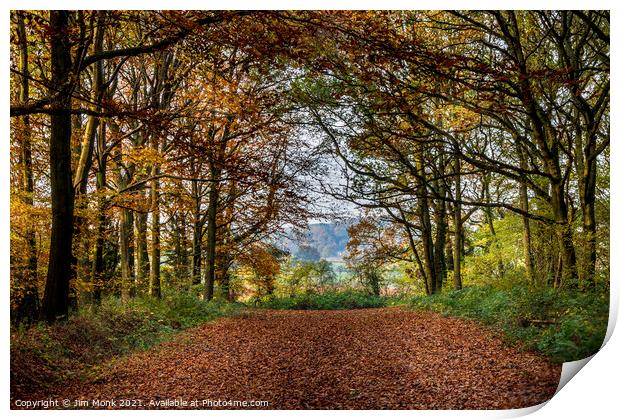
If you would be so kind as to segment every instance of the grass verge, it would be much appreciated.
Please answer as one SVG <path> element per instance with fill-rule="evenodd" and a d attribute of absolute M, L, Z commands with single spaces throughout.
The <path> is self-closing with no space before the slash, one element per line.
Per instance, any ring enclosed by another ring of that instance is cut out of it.
<path fill-rule="evenodd" d="M 523 345 L 526 349 L 535 350 L 549 356 L 551 360 L 558 363 L 581 359 L 592 355 L 600 349 L 606 333 L 608 316 L 609 295 L 606 291 L 596 292 L 584 292 L 577 290 L 560 290 L 548 288 L 531 288 L 522 284 L 508 289 L 499 289 L 475 286 L 431 296 L 417 297 L 410 301 L 412 308 L 433 310 L 449 316 L 463 317 L 480 321 L 504 333 L 510 343 Z"/>
<path fill-rule="evenodd" d="M 37 324 L 25 329 L 12 329 L 11 334 L 11 398 L 29 397 L 50 389 L 71 378 L 86 377 L 100 370 L 97 366 L 114 360 L 133 351 L 146 349 L 158 343 L 171 338 L 175 332 L 218 318 L 239 315 L 245 306 L 218 301 L 205 302 L 187 291 L 170 292 L 160 300 L 148 297 L 136 298 L 123 306 L 117 298 L 108 297 L 99 305 L 86 305 L 66 321 L 53 325 Z"/>

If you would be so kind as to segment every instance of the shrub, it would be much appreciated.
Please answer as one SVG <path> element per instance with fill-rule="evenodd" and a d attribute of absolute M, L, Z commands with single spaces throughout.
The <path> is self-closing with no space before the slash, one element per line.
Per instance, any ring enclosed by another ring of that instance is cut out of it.
<path fill-rule="evenodd" d="M 371 308 L 384 307 L 393 304 L 392 300 L 385 297 L 372 295 L 362 291 L 349 291 L 333 292 L 329 291 L 321 294 L 307 293 L 290 297 L 267 297 L 258 301 L 257 305 L 263 308 L 276 309 L 312 309 L 316 310 L 325 309 L 329 310 Z"/>

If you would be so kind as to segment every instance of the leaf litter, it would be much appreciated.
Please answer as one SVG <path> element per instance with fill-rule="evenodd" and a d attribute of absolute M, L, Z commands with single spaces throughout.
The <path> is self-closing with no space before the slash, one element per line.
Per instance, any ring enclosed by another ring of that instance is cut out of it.
<path fill-rule="evenodd" d="M 143 404 L 159 400 L 207 400 L 268 401 L 270 409 L 509 409 L 537 405 L 552 398 L 559 381 L 562 366 L 548 362 L 543 356 L 507 345 L 498 335 L 472 321 L 444 317 L 431 311 L 412 311 L 402 307 L 335 311 L 257 310 L 243 317 L 220 319 L 180 333 L 175 339 L 145 351 L 135 353 L 114 362 L 96 379 L 73 380 L 37 398 L 93 400 L 140 400 Z"/>

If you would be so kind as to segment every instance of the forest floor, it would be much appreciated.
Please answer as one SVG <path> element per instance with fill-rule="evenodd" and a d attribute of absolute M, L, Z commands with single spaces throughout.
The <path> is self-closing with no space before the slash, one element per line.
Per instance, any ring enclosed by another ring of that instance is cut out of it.
<path fill-rule="evenodd" d="M 445 317 L 429 311 L 414 311 L 403 308 L 320 311 L 272 310 L 249 311 L 242 316 L 216 320 L 180 333 L 173 340 L 110 362 L 97 377 L 72 381 L 38 398 L 88 402 L 84 408 L 93 408 L 93 400 L 114 405 L 110 408 L 125 408 L 128 403 L 136 408 L 156 408 L 180 405 L 184 408 L 211 408 L 202 401 L 267 401 L 271 409 L 504 409 L 536 405 L 551 398 L 559 381 L 562 366 L 551 364 L 541 356 L 506 345 L 500 337 L 472 321 Z"/>

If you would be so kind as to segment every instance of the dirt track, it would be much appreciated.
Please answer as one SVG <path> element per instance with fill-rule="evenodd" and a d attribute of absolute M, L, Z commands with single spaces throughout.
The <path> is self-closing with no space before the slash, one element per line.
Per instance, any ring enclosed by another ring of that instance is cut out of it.
<path fill-rule="evenodd" d="M 472 322 L 446 318 L 434 313 L 390 308 L 334 311 L 255 311 L 243 317 L 218 320 L 184 332 L 175 340 L 118 361 L 110 371 L 93 383 L 75 382 L 54 393 L 50 398 L 115 401 L 119 409 L 120 400 L 135 400 L 131 404 L 153 409 L 155 404 L 170 404 L 170 400 L 185 401 L 189 409 L 192 400 L 199 400 L 198 408 L 209 408 L 202 405 L 202 400 L 264 400 L 274 409 L 474 409 L 517 408 L 538 404 L 553 396 L 562 367 L 549 364 L 542 357 L 508 347 L 499 339 Z"/>

